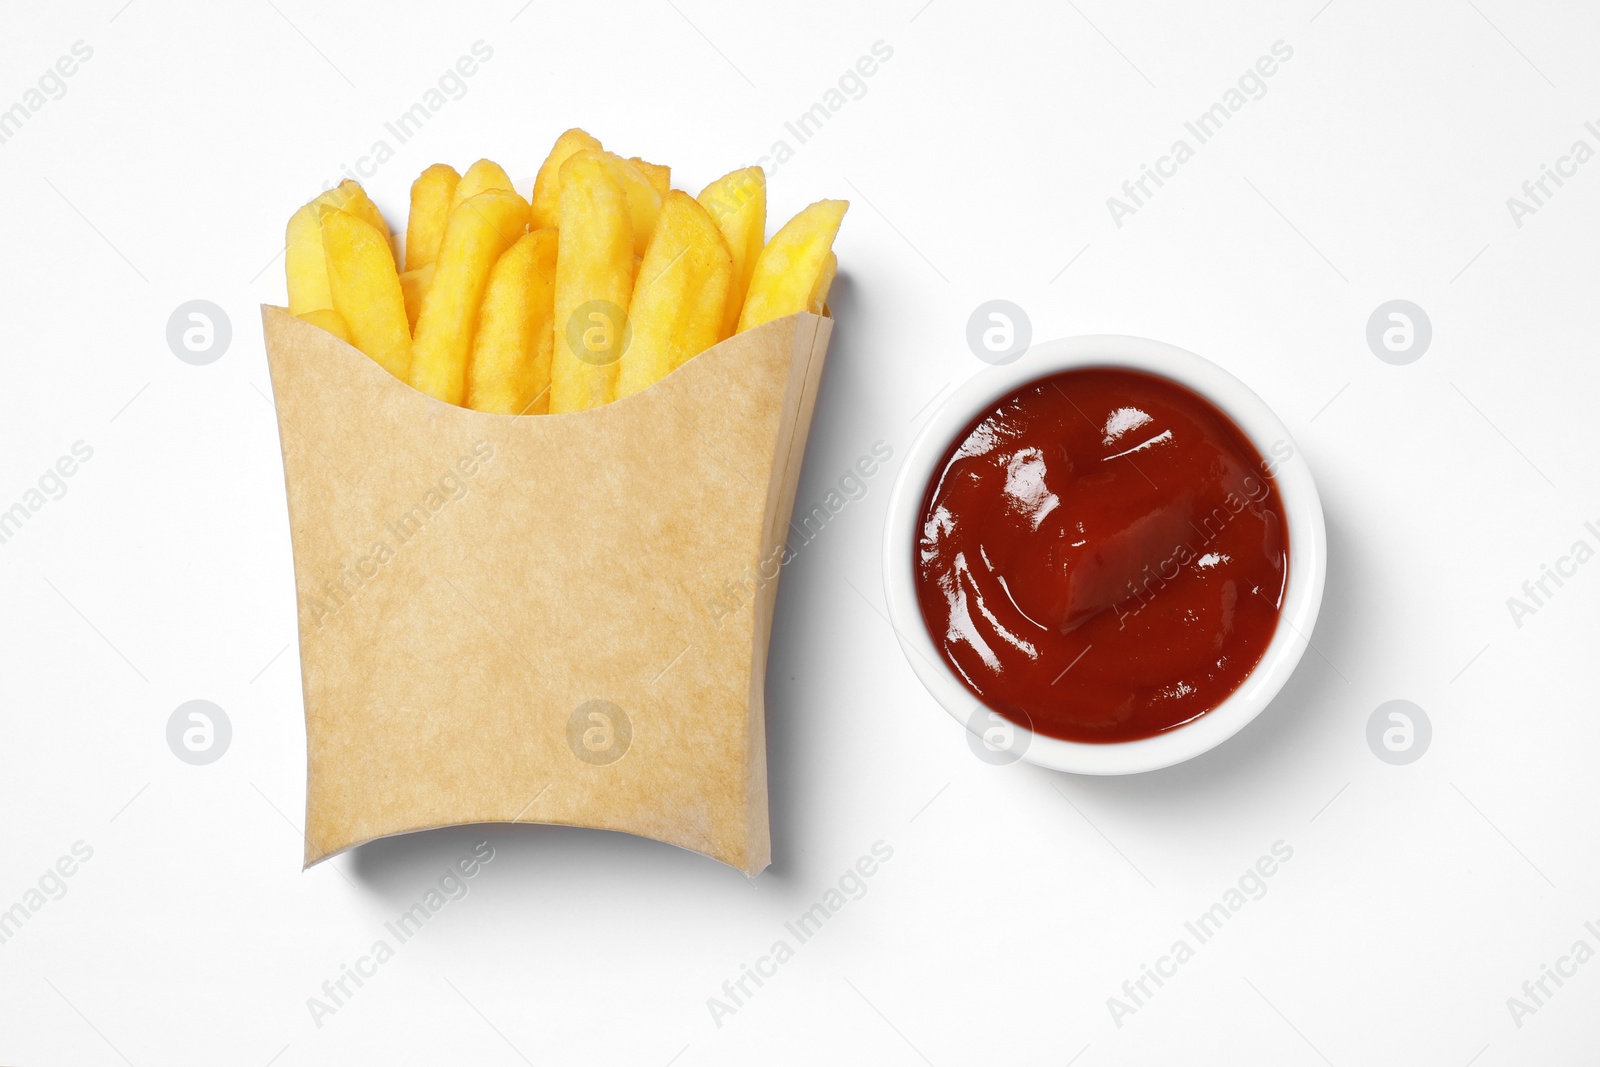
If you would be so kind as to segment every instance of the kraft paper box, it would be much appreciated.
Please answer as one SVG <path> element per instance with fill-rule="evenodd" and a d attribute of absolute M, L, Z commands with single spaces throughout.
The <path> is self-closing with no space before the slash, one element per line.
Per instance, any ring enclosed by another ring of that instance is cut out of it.
<path fill-rule="evenodd" d="M 400 382 L 355 348 L 276 307 L 263 306 L 264 333 L 281 436 L 297 592 L 308 755 L 305 861 L 308 865 L 375 838 L 448 825 L 489 822 L 551 823 L 617 830 L 676 844 L 754 874 L 770 862 L 763 695 L 778 568 L 832 321 L 801 313 L 738 335 L 703 353 L 640 394 L 582 413 L 511 417 L 446 405 Z"/>

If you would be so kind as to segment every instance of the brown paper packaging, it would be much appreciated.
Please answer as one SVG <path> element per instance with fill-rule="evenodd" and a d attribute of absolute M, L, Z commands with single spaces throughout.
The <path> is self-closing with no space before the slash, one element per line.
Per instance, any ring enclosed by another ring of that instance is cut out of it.
<path fill-rule="evenodd" d="M 730 338 L 634 396 L 582 413 L 515 417 L 478 412 L 442 403 L 397 380 L 358 350 L 277 307 L 263 306 L 263 325 L 282 444 L 297 593 L 307 741 L 306 866 L 375 838 L 449 825 L 494 822 L 551 823 L 622 831 L 679 845 L 754 874 L 770 860 L 763 693 L 777 575 L 832 321 L 800 313 Z"/>

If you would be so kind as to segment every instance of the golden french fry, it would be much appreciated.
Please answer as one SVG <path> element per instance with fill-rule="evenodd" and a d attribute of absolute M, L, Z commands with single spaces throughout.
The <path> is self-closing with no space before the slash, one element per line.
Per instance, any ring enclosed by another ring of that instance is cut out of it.
<path fill-rule="evenodd" d="M 514 415 L 543 414 L 548 410 L 553 303 L 558 238 L 556 230 L 541 230 L 523 235 L 495 264 L 485 290 L 467 374 L 466 406 L 478 410 Z"/>
<path fill-rule="evenodd" d="M 560 208 L 560 168 L 573 154 L 582 149 L 603 150 L 600 142 L 582 129 L 573 128 L 560 135 L 538 171 L 532 194 L 531 229 L 557 228 Z"/>
<path fill-rule="evenodd" d="M 382 234 L 369 224 L 346 211 L 324 207 L 321 216 L 323 240 L 333 310 L 347 323 L 349 341 L 397 377 L 406 381 L 411 365 L 411 334 L 405 311 L 404 300 L 390 245 Z"/>
<path fill-rule="evenodd" d="M 628 311 L 631 341 L 622 357 L 615 390 L 617 400 L 644 389 L 719 340 L 734 265 L 721 232 L 705 209 L 685 192 L 675 191 L 667 193 L 654 234 L 640 266 Z"/>
<path fill-rule="evenodd" d="M 808 301 L 807 310 L 816 315 L 825 315 L 827 307 L 827 296 L 837 272 L 837 255 L 830 250 L 823 268 L 819 274 Z"/>
<path fill-rule="evenodd" d="M 399 260 L 396 247 L 396 239 L 381 212 L 359 184 L 352 179 L 346 179 L 332 192 L 336 194 L 329 202 L 332 206 L 351 214 L 372 226 L 384 239 L 398 270 Z"/>
<path fill-rule="evenodd" d="M 633 223 L 628 198 L 603 153 L 587 150 L 574 153 L 560 168 L 559 251 L 555 283 L 550 413 L 576 412 L 604 404 L 612 398 L 618 360 L 625 350 L 628 334 L 626 310 L 631 298 L 635 271 Z"/>
<path fill-rule="evenodd" d="M 286 234 L 285 267 L 289 310 L 298 315 L 308 311 L 331 308 L 331 300 L 323 251 L 321 228 L 314 201 L 297 210 L 289 221 Z"/>
<path fill-rule="evenodd" d="M 410 326 L 414 332 L 426 293 L 431 286 L 436 270 L 436 263 L 430 263 L 425 266 L 404 272 L 399 277 L 404 298 L 407 318 Z"/>
<path fill-rule="evenodd" d="M 808 310 L 812 296 L 826 267 L 832 244 L 849 203 L 841 200 L 821 200 L 805 208 L 784 225 L 765 246 L 756 262 L 737 328 L 740 332 L 787 315 Z"/>
<path fill-rule="evenodd" d="M 670 190 L 670 166 L 650 163 L 638 157 L 630 157 L 627 161 L 633 164 L 642 172 L 661 195 L 665 197 Z"/>
<path fill-rule="evenodd" d="M 425 169 L 411 187 L 410 206 L 405 246 L 405 271 L 414 271 L 435 262 L 457 188 L 461 179 L 453 167 L 446 164 L 434 164 Z"/>
<path fill-rule="evenodd" d="M 599 156 L 625 193 L 632 223 L 633 249 L 636 255 L 642 256 L 647 249 L 661 209 L 662 195 L 645 172 L 632 163 L 612 153 L 602 152 Z"/>
<path fill-rule="evenodd" d="M 352 341 L 346 321 L 335 311 L 330 308 L 323 308 L 301 312 L 298 317 L 347 342 Z"/>
<path fill-rule="evenodd" d="M 327 204 L 351 214 L 372 226 L 383 238 L 398 267 L 398 257 L 395 253 L 395 238 L 382 214 L 361 186 L 352 179 L 344 179 L 337 188 L 324 195 L 328 197 Z"/>
<path fill-rule="evenodd" d="M 493 190 L 476 195 L 452 210 L 436 264 L 434 278 L 423 300 L 414 336 L 410 383 L 421 391 L 452 404 L 461 404 L 465 391 L 466 370 L 483 293 L 496 260 L 522 236 L 528 222 L 528 204 L 518 193 Z"/>
<path fill-rule="evenodd" d="M 759 167 L 747 167 L 730 173 L 709 184 L 699 195 L 698 201 L 706 209 L 721 231 L 732 257 L 733 271 L 721 337 L 726 338 L 736 331 L 754 268 L 765 241 L 766 211 L 766 184 L 764 171 Z"/>
<path fill-rule="evenodd" d="M 285 268 L 290 311 L 298 315 L 304 311 L 333 307 L 329 290 L 319 212 L 328 207 L 343 210 L 367 222 L 383 235 L 393 257 L 392 239 L 381 214 L 358 183 L 347 179 L 335 188 L 324 192 L 297 210 L 289 221 L 286 232 Z"/>
<path fill-rule="evenodd" d="M 501 166 L 487 159 L 480 159 L 469 167 L 458 183 L 454 190 L 450 206 L 451 210 L 472 197 L 488 191 L 501 191 L 516 192 L 509 177 Z"/>

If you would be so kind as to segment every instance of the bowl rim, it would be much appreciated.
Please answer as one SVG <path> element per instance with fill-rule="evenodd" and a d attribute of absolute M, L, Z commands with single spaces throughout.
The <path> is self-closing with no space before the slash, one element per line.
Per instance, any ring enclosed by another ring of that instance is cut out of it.
<path fill-rule="evenodd" d="M 1215 748 L 1257 717 L 1284 686 L 1304 654 L 1320 608 L 1326 577 L 1326 528 L 1319 495 L 1305 457 L 1273 410 L 1241 380 L 1203 357 L 1164 342 L 1126 335 L 1085 335 L 1035 343 L 1016 361 L 983 369 L 954 390 L 924 423 L 904 457 L 889 499 L 884 531 L 883 570 L 889 618 L 904 655 L 928 692 L 972 735 L 968 741 L 992 763 L 1020 759 L 1043 767 L 1075 773 L 1102 775 L 1139 773 L 1177 764 Z M 913 552 L 926 485 L 954 437 L 992 403 L 1029 382 L 1064 371 L 1095 367 L 1143 371 L 1190 388 L 1230 417 L 1269 464 L 1285 508 L 1290 550 L 1289 578 L 1278 625 L 1261 660 L 1235 692 L 1206 714 L 1154 737 L 1122 742 L 1084 743 L 1055 738 L 1000 719 L 963 685 L 934 645 L 921 616 L 914 583 Z M 988 742 L 978 741 L 980 721 L 1004 722 L 1002 731 L 983 730 Z"/>

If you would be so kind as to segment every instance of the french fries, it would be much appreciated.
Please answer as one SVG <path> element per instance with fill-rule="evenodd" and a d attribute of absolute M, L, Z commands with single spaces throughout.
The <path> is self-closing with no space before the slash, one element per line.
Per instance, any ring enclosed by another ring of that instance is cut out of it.
<path fill-rule="evenodd" d="M 560 169 L 574 153 L 584 149 L 603 150 L 601 143 L 583 130 L 575 128 L 566 131 L 558 138 L 538 172 L 532 194 L 531 211 L 531 225 L 532 229 L 556 228 L 558 224 L 559 206 Z"/>
<path fill-rule="evenodd" d="M 297 316 L 348 343 L 352 340 L 348 328 L 343 318 L 335 311 L 328 308 L 306 311 L 301 313 Z"/>
<path fill-rule="evenodd" d="M 345 211 L 324 206 L 320 218 L 332 307 L 347 326 L 349 340 L 395 376 L 405 381 L 410 371 L 412 340 L 391 245 L 377 228 Z"/>
<path fill-rule="evenodd" d="M 450 206 L 451 210 L 472 197 L 488 191 L 500 191 L 515 192 L 512 181 L 500 165 L 487 159 L 480 159 L 473 164 L 461 178 L 454 190 Z"/>
<path fill-rule="evenodd" d="M 757 166 L 731 172 L 707 186 L 699 195 L 699 201 L 719 227 L 732 257 L 733 271 L 724 320 L 722 337 L 731 336 L 736 330 L 754 268 L 765 241 L 766 206 L 766 186 L 764 172 Z"/>
<path fill-rule="evenodd" d="M 347 179 L 337 187 L 321 194 L 295 212 L 287 225 L 285 257 L 290 311 L 298 315 L 305 311 L 332 308 L 323 247 L 320 213 L 324 207 L 340 208 L 368 222 L 383 235 L 392 255 L 393 249 L 386 223 L 359 183 Z"/>
<path fill-rule="evenodd" d="M 810 205 L 785 224 L 763 249 L 756 262 L 737 328 L 741 332 L 790 314 L 809 310 L 816 301 L 826 301 L 826 284 L 818 289 L 828 265 L 832 244 L 848 204 L 839 200 L 823 200 Z M 831 283 L 832 275 L 828 273 L 826 282 Z"/>
<path fill-rule="evenodd" d="M 597 156 L 624 192 L 631 220 L 634 255 L 642 257 L 647 249 L 659 215 L 663 195 L 649 176 L 635 164 L 612 153 L 584 151 Z"/>
<path fill-rule="evenodd" d="M 289 220 L 286 236 L 285 262 L 289 310 L 298 315 L 317 310 L 331 309 L 332 300 L 329 288 L 322 241 L 321 225 L 314 200 L 296 211 Z"/>
<path fill-rule="evenodd" d="M 554 301 L 554 340 L 549 413 L 580 411 L 611 401 L 619 360 L 626 351 L 630 333 L 626 313 L 634 285 L 634 229 L 628 196 L 604 153 L 586 149 L 573 154 L 560 168 L 559 244 Z"/>
<path fill-rule="evenodd" d="M 549 403 L 553 302 L 558 243 L 557 231 L 546 229 L 528 233 L 499 258 L 490 275 L 480 310 L 467 376 L 466 406 L 478 410 L 514 415 L 546 413 Z"/>
<path fill-rule="evenodd" d="M 512 416 L 583 411 L 645 390 L 691 358 L 735 334 L 794 313 L 824 314 L 839 260 L 831 247 L 848 203 L 824 199 L 802 210 L 766 241 L 767 182 L 760 166 L 737 169 L 706 185 L 697 196 L 671 188 L 671 168 L 607 151 L 596 138 L 576 127 L 561 134 L 540 167 L 530 197 L 524 200 L 501 165 L 482 158 L 461 173 L 443 162 L 427 167 L 411 186 L 403 257 L 382 215 L 359 184 L 349 179 L 297 209 L 287 225 L 285 266 L 290 312 L 359 348 L 404 382 L 444 402 Z"/>
<path fill-rule="evenodd" d="M 669 166 L 650 163 L 638 157 L 629 157 L 628 161 L 637 167 L 648 179 L 661 196 L 665 197 L 671 189 L 670 177 L 671 171 Z"/>
<path fill-rule="evenodd" d="M 721 340 L 733 263 L 723 236 L 705 209 L 687 194 L 676 190 L 667 194 L 653 238 L 640 266 L 627 315 L 632 332 L 631 343 L 621 359 L 615 393 L 617 399 L 634 394 L 662 378 L 690 358 Z"/>
<path fill-rule="evenodd" d="M 425 266 L 402 273 L 399 278 L 403 294 L 408 324 L 414 333 L 423 300 L 432 282 L 436 269 L 436 263 L 430 263 Z"/>
<path fill-rule="evenodd" d="M 602 156 L 613 177 L 625 190 L 633 219 L 636 254 L 643 256 L 662 198 L 670 187 L 670 168 L 646 162 L 636 157 L 630 160 L 605 151 L 599 141 L 584 131 L 576 128 L 567 131 L 560 136 L 538 173 L 533 190 L 531 208 L 533 229 L 559 228 L 561 169 L 578 152 L 590 152 Z"/>
<path fill-rule="evenodd" d="M 435 267 L 435 276 L 424 297 L 415 331 L 409 383 L 421 391 L 449 403 L 460 405 L 464 398 L 467 366 L 480 305 L 490 272 L 498 258 L 521 237 L 528 223 L 528 203 L 513 191 L 493 190 L 471 197 L 452 210 Z"/>
<path fill-rule="evenodd" d="M 404 268 L 406 272 L 417 271 L 435 262 L 461 176 L 447 164 L 434 164 L 423 171 L 411 188 L 409 217 L 406 235 Z"/>

